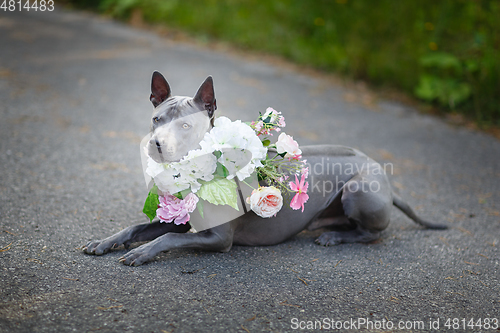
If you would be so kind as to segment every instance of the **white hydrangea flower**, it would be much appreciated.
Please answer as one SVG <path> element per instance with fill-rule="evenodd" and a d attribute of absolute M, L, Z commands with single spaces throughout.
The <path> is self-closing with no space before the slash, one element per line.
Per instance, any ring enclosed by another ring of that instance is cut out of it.
<path fill-rule="evenodd" d="M 193 193 L 197 192 L 201 186 L 198 180 L 210 181 L 214 178 L 213 174 L 216 168 L 216 157 L 210 153 L 202 153 L 198 150 L 192 151 L 179 162 L 167 163 L 158 163 L 148 156 L 146 173 L 151 176 L 159 189 L 163 192 L 167 192 L 173 194 L 190 188 Z"/>
<path fill-rule="evenodd" d="M 230 171 L 230 175 L 226 178 L 231 179 L 237 176 L 239 180 L 243 180 L 249 176 L 254 172 L 256 167 L 262 166 L 261 161 L 265 158 L 267 151 L 253 129 L 249 126 L 239 120 L 232 122 L 228 117 L 220 117 L 215 120 L 214 127 L 210 132 L 206 133 L 204 139 L 200 144 L 203 151 L 222 151 L 222 156 L 217 160 Z M 248 152 L 252 153 L 248 164 L 241 161 L 248 161 Z M 240 155 L 235 157 L 235 153 Z"/>
<path fill-rule="evenodd" d="M 182 159 L 178 164 L 181 171 L 181 175 L 186 177 L 190 183 L 192 192 L 196 193 L 202 185 L 196 180 L 200 179 L 204 181 L 209 181 L 214 178 L 213 174 L 216 169 L 216 157 L 211 153 L 206 153 L 200 150 L 194 150 L 189 152 L 187 156 Z"/>

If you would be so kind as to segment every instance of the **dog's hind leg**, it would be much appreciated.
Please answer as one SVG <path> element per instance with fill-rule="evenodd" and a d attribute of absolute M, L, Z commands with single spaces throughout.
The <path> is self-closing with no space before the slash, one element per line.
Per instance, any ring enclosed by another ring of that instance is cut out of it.
<path fill-rule="evenodd" d="M 125 229 L 103 240 L 91 241 L 86 244 L 83 248 L 83 251 L 88 254 L 102 255 L 117 247 L 123 244 L 127 249 L 132 243 L 152 240 L 168 232 L 179 233 L 186 233 L 191 227 L 189 223 L 182 225 L 176 225 L 173 223 L 168 223 L 152 222 L 154 223 L 149 223 L 132 226 Z"/>
<path fill-rule="evenodd" d="M 341 230 L 350 230 L 356 228 L 349 220 L 345 215 L 341 200 L 343 192 L 341 188 L 333 197 L 327 208 L 321 212 L 317 218 L 315 219 L 308 225 L 307 230 L 312 231 L 321 228 L 330 228 L 334 230 L 340 229 Z"/>
<path fill-rule="evenodd" d="M 353 230 L 343 231 L 336 231 L 326 232 L 320 235 L 315 241 L 318 245 L 328 246 L 337 245 L 343 243 L 365 243 L 373 241 L 380 237 L 380 233 L 366 230 L 361 227 L 357 224 L 357 228 Z"/>
<path fill-rule="evenodd" d="M 140 265 L 152 259 L 158 254 L 175 248 L 196 249 L 225 252 L 229 251 L 232 247 L 234 230 L 230 223 L 226 223 L 197 233 L 179 234 L 181 233 L 167 233 L 159 237 L 148 243 L 142 245 L 130 251 L 119 260 L 126 265 L 136 266 Z"/>
<path fill-rule="evenodd" d="M 308 225 L 307 230 L 309 231 L 313 231 L 321 228 L 338 229 L 347 229 L 345 228 L 353 229 L 349 227 L 351 226 L 351 224 L 347 217 L 343 216 L 338 216 L 336 217 L 323 217 L 319 218 Z"/>
<path fill-rule="evenodd" d="M 343 211 L 346 217 L 354 228 L 352 230 L 324 232 L 315 242 L 323 246 L 336 245 L 341 243 L 368 242 L 378 239 L 380 235 L 380 231 L 384 230 L 388 225 L 390 216 L 390 210 L 392 206 L 392 195 L 389 184 L 385 176 L 377 177 L 371 177 L 371 175 L 364 175 L 358 174 L 346 183 L 342 189 L 342 195 L 341 199 Z M 376 191 L 370 189 L 367 184 L 377 181 Z"/>

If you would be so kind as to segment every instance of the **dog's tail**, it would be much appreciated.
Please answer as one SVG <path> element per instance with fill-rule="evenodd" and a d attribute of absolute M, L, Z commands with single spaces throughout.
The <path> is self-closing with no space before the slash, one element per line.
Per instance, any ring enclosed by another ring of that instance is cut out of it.
<path fill-rule="evenodd" d="M 415 214 L 415 213 L 409 205 L 398 195 L 394 193 L 393 194 L 393 204 L 398 208 L 410 218 L 417 223 L 429 229 L 434 229 L 441 230 L 446 229 L 449 227 L 447 225 L 441 224 L 436 224 L 423 220 Z"/>

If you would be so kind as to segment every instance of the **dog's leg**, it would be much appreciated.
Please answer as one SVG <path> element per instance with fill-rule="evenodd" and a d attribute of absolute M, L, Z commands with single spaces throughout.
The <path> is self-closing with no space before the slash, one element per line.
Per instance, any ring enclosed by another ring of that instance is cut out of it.
<path fill-rule="evenodd" d="M 351 224 L 355 225 L 355 229 L 344 231 L 333 231 L 323 233 L 316 241 L 316 243 L 326 246 L 336 245 L 341 243 L 368 242 L 378 239 L 380 235 L 380 231 L 384 230 L 388 225 L 390 216 L 390 210 L 392 206 L 392 196 L 389 184 L 385 176 L 375 177 L 371 175 L 365 175 L 357 174 L 343 186 L 341 201 L 345 215 Z M 366 185 L 377 181 L 377 191 L 369 190 L 371 189 Z"/>
<path fill-rule="evenodd" d="M 173 223 L 165 223 L 155 222 L 153 223 L 149 223 L 132 226 L 125 229 L 103 240 L 91 241 L 83 247 L 83 251 L 88 254 L 102 255 L 106 253 L 110 250 L 124 244 L 126 249 L 134 242 L 150 241 L 168 232 L 179 233 L 185 233 L 192 227 L 188 224 L 182 225 L 176 225 Z"/>
<path fill-rule="evenodd" d="M 338 216 L 336 217 L 327 217 L 319 218 L 308 225 L 307 230 L 309 231 L 313 231 L 322 228 L 342 228 L 347 227 L 351 225 L 349 220 L 344 216 Z"/>
<path fill-rule="evenodd" d="M 127 265 L 136 266 L 140 265 L 152 259 L 158 254 L 175 248 L 198 249 L 210 251 L 215 251 L 226 252 L 230 250 L 232 246 L 234 230 L 230 223 L 226 223 L 216 227 L 197 233 L 182 234 L 176 233 L 167 233 L 157 238 L 152 241 L 130 251 L 119 260 Z"/>
<path fill-rule="evenodd" d="M 335 194 L 331 200 L 331 202 L 328 206 L 318 217 L 318 218 L 308 225 L 307 230 L 312 231 L 321 228 L 330 228 L 334 229 L 348 230 L 345 228 L 349 227 L 349 230 L 353 229 L 353 225 L 345 215 L 342 204 L 341 199 L 343 194 L 342 189 L 337 193 Z"/>
<path fill-rule="evenodd" d="M 356 229 L 347 231 L 336 231 L 326 232 L 322 234 L 317 238 L 315 242 L 320 245 L 326 246 L 330 246 L 337 245 L 343 243 L 365 243 L 373 241 L 380 237 L 380 232 L 375 232 L 369 231 L 364 229 L 358 225 Z"/>

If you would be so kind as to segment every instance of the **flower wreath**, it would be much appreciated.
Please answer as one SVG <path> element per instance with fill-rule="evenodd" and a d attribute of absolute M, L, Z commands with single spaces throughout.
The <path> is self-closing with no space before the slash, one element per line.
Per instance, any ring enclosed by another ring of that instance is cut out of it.
<path fill-rule="evenodd" d="M 214 126 L 204 137 L 200 144 L 200 149 L 192 150 L 178 162 L 168 163 L 158 163 L 148 156 L 145 173 L 154 180 L 154 186 L 150 191 L 144 205 L 143 212 L 152 220 L 156 215 L 161 222 L 184 224 L 190 220 L 190 215 L 197 207 L 203 219 L 203 201 L 216 205 L 227 205 L 237 210 L 239 182 L 249 185 L 245 180 L 255 174 L 259 182 L 268 186 L 258 186 L 245 201 L 257 215 L 264 218 L 275 216 L 283 207 L 283 197 L 294 195 L 289 204 L 293 210 L 304 209 L 304 204 L 308 201 L 307 186 L 308 169 L 298 144 L 292 137 L 282 132 L 275 143 L 271 144 L 270 136 L 279 131 L 286 125 L 282 113 L 268 107 L 263 115 L 260 111 L 258 119 L 250 123 L 244 123 L 239 120 L 233 121 L 225 117 L 215 119 Z M 289 181 L 290 175 L 294 175 L 294 181 Z"/>

